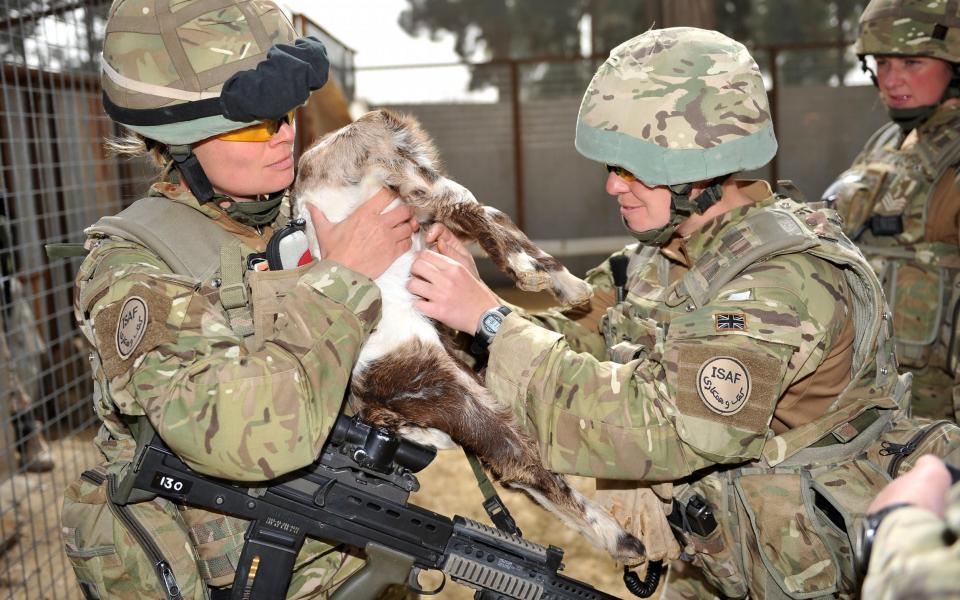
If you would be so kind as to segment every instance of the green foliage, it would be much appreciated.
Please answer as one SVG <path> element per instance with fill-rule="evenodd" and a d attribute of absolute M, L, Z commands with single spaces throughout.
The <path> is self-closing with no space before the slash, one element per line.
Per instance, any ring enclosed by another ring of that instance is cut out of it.
<path fill-rule="evenodd" d="M 848 49 L 856 36 L 859 16 L 867 4 L 867 0 L 831 0 L 827 2 L 810 2 L 806 0 L 729 0 L 717 2 L 717 29 L 757 50 L 755 57 L 763 70 L 769 72 L 769 55 L 765 48 L 781 45 L 791 46 L 828 43 L 847 44 L 841 49 L 803 49 L 783 50 L 778 57 L 779 83 L 783 85 L 805 85 L 843 82 L 844 75 L 857 63 Z"/>
<path fill-rule="evenodd" d="M 581 54 L 580 23 L 589 15 L 591 46 L 595 55 L 606 55 L 611 48 L 653 26 L 666 27 L 685 25 L 716 29 L 757 50 L 756 58 L 764 71 L 769 72 L 767 46 L 818 43 L 851 43 L 856 36 L 857 22 L 867 0 L 830 0 L 823 2 L 799 0 L 408 0 L 409 5 L 399 18 L 400 26 L 412 36 L 427 34 L 435 40 L 442 31 L 455 35 L 455 51 L 467 62 L 549 56 L 575 57 Z M 808 85 L 842 81 L 844 74 L 855 66 L 853 57 L 845 50 L 796 49 L 781 51 L 778 62 L 781 85 Z M 544 62 L 521 71 L 525 97 L 577 94 L 586 87 L 594 66 Z M 472 90 L 492 85 L 506 90 L 509 82 L 498 69 L 474 68 L 470 86 Z"/>

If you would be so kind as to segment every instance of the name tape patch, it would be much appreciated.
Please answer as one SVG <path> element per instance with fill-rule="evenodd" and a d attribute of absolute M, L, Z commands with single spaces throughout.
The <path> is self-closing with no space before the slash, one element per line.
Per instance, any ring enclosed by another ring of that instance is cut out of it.
<path fill-rule="evenodd" d="M 718 414 L 727 416 L 735 414 L 745 406 L 750 395 L 751 387 L 751 381 L 749 373 L 745 366 L 735 358 L 722 356 L 709 359 L 699 368 L 697 376 L 697 392 L 702 402 L 712 411 Z"/>
<path fill-rule="evenodd" d="M 144 337 L 147 330 L 148 320 L 148 307 L 144 299 L 138 296 L 131 296 L 123 303 L 118 318 L 115 337 L 117 354 L 120 360 L 125 360 L 131 356 Z"/>

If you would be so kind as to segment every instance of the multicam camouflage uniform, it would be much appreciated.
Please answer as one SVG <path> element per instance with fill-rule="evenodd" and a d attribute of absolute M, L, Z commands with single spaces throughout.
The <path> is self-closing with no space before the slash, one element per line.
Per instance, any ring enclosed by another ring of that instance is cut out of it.
<path fill-rule="evenodd" d="M 874 600 L 893 600 L 917 598 L 960 598 L 960 489 L 960 485 L 955 485 L 949 490 L 946 518 L 942 519 L 927 510 L 917 507 L 906 507 L 897 509 L 884 518 L 874 540 L 869 570 L 862 589 L 862 597 Z"/>
<path fill-rule="evenodd" d="M 844 222 L 844 230 L 866 255 L 880 277 L 893 312 L 899 364 L 913 372 L 913 413 L 930 418 L 960 418 L 960 386 L 955 385 L 960 346 L 956 320 L 960 299 L 960 238 L 958 234 L 958 208 L 960 201 L 960 103 L 938 105 L 919 126 L 906 132 L 893 121 L 876 132 L 853 163 L 824 194 L 824 199 L 834 204 Z M 863 14 L 856 49 L 858 55 L 930 56 L 951 62 L 956 73 L 951 87 L 960 85 L 960 7 L 945 0 L 874 0 Z"/>
<path fill-rule="evenodd" d="M 262 229 L 235 222 L 213 204 L 200 204 L 192 194 L 171 183 L 161 183 L 118 217 L 104 218 L 88 231 L 88 256 L 78 272 L 75 314 L 84 335 L 94 348 L 95 409 L 103 424 L 95 441 L 106 460 L 66 490 L 61 519 L 66 552 L 87 598 L 208 598 L 211 588 L 231 585 L 247 524 L 240 520 L 158 499 L 120 506 L 110 500 L 136 449 L 131 432 L 145 417 L 170 448 L 198 472 L 238 481 L 263 481 L 314 462 L 339 410 L 359 348 L 379 319 L 380 293 L 371 280 L 327 260 L 314 261 L 296 269 L 244 274 L 247 254 L 263 251 L 273 229 L 284 224 L 282 217 Z M 273 43 L 293 40 L 293 29 L 272 2 L 261 0 L 163 2 L 119 0 L 113 4 L 105 42 L 105 99 L 119 107 L 144 110 L 217 97 L 218 87 L 235 72 L 257 66 Z M 297 559 L 288 598 L 320 598 L 361 563 L 321 542 L 308 540 Z M 168 144 L 185 144 L 246 125 L 216 114 L 185 123 L 131 127 L 140 133 Z M 114 108 L 111 116 L 128 114 Z"/>
<path fill-rule="evenodd" d="M 773 194 L 765 183 L 740 188 L 756 202 L 721 214 L 685 239 L 673 236 L 665 247 L 634 245 L 619 253 L 628 258 L 625 300 L 617 303 L 610 261 L 588 274 L 596 295 L 588 310 L 528 317 L 508 314 L 491 346 L 485 384 L 513 407 L 519 419 L 538 438 L 547 466 L 557 471 L 620 481 L 619 488 L 671 481 L 673 498 L 683 505 L 699 494 L 712 509 L 719 526 L 705 537 L 684 530 L 686 568 L 669 570 L 668 597 L 854 597 L 850 537 L 877 490 L 914 458 L 906 452 L 881 456 L 879 438 L 903 444 L 919 430 L 902 415 L 909 378 L 896 375 L 888 316 L 877 279 L 856 248 L 840 233 L 834 212 L 813 209 Z M 720 34 L 687 28 L 649 31 L 615 48 L 586 91 L 578 122 L 577 148 L 589 158 L 628 169 L 647 185 L 671 185 L 674 212 L 695 210 L 679 184 L 757 167 L 769 160 L 776 148 L 759 70 L 743 46 Z M 942 454 L 959 438 L 955 429 L 920 430 L 933 451 Z M 836 510 L 835 521 L 816 508 L 822 501 Z M 632 505 L 620 497 L 612 507 Z"/>
<path fill-rule="evenodd" d="M 210 252 L 205 278 L 173 273 L 153 250 L 118 237 L 104 237 L 100 227 L 92 228 L 91 252 L 78 273 L 75 311 L 83 333 L 95 347 L 96 411 L 104 423 L 96 441 L 107 460 L 99 477 L 89 477 L 68 489 L 62 518 L 67 551 L 82 582 L 96 585 L 101 594 L 161 593 L 155 573 L 134 573 L 139 542 L 105 513 L 103 477 L 119 477 L 136 449 L 126 423 L 144 414 L 167 444 L 196 471 L 236 481 L 267 480 L 311 463 L 316 458 L 342 402 L 353 363 L 363 342 L 379 318 L 379 291 L 370 280 L 334 263 L 319 261 L 287 273 L 279 285 L 276 273 L 264 273 L 256 282 L 248 280 L 251 298 L 259 298 L 265 310 L 252 309 L 254 329 L 264 320 L 273 323 L 273 332 L 261 341 L 254 334 L 246 338 L 234 331 L 219 291 L 224 287 L 218 253 Z M 215 586 L 230 585 L 242 545 L 246 522 L 196 509 L 175 508 L 159 499 L 146 508 L 135 505 L 134 511 L 168 514 L 146 518 L 145 529 L 172 552 L 163 552 L 185 597 L 204 598 L 204 584 Z M 225 219 L 216 207 L 198 205 L 191 195 L 170 184 L 156 184 L 151 198 L 159 221 L 171 223 L 161 232 L 170 245 L 211 237 L 209 228 L 197 230 L 189 218 L 214 220 L 240 241 L 241 256 L 263 249 L 271 230 L 260 233 Z M 330 585 L 344 557 L 336 552 L 317 562 L 309 562 L 329 549 L 324 543 L 308 542 L 300 556 L 289 597 L 310 597 L 310 592 Z M 178 530 L 190 553 L 168 541 Z M 193 210 L 169 211 L 162 202 L 174 202 Z M 145 317 L 139 324 L 126 325 L 138 308 Z M 103 565 L 113 555 L 111 570 Z"/>

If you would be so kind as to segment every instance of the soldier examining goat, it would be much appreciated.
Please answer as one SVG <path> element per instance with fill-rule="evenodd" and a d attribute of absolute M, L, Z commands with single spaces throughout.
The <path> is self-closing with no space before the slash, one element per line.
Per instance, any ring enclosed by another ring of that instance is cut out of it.
<path fill-rule="evenodd" d="M 535 438 L 548 469 L 597 477 L 602 501 L 642 540 L 650 560 L 676 560 L 683 544 L 685 559 L 670 566 L 665 598 L 759 597 L 854 597 L 858 592 L 851 541 L 871 499 L 887 479 L 908 468 L 924 451 L 957 457 L 958 431 L 954 425 L 909 419 L 909 376 L 897 376 L 887 309 L 878 280 L 861 254 L 841 232 L 835 214 L 774 193 L 766 182 L 737 181 L 737 172 L 765 166 L 777 150 L 763 79 L 745 47 L 718 33 L 689 27 L 649 31 L 617 46 L 596 73 L 583 98 L 577 122 L 576 150 L 607 168 L 606 188 L 629 231 L 639 240 L 587 274 L 595 292 L 587 308 L 529 316 L 513 309 L 491 339 L 485 385 Z M 465 254 L 424 252 L 412 268 L 421 279 L 410 283 L 423 313 L 459 331 L 473 332 L 484 315 L 502 303 L 474 274 Z"/>

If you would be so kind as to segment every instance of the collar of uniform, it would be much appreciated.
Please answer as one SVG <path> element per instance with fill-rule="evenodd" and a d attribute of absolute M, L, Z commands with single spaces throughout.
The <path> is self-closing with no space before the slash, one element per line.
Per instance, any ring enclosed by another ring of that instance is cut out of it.
<path fill-rule="evenodd" d="M 229 218 L 223 210 L 217 206 L 215 201 L 200 204 L 191 192 L 172 182 L 159 182 L 152 185 L 149 195 L 165 197 L 173 201 L 190 207 L 200 212 L 212 220 L 225 230 L 241 239 L 243 243 L 255 252 L 265 252 L 266 244 L 275 229 L 271 226 L 265 226 L 260 233 L 255 228 L 240 224 Z"/>
<path fill-rule="evenodd" d="M 903 139 L 899 147 L 903 150 L 910 148 L 918 142 L 920 137 L 936 134 L 941 128 L 946 127 L 955 130 L 960 120 L 960 101 L 939 106 L 932 115 L 918 127 L 910 131 Z"/>
<path fill-rule="evenodd" d="M 722 242 L 722 237 L 729 225 L 737 223 L 753 213 L 774 202 L 776 198 L 770 186 L 766 181 L 758 180 L 738 180 L 737 185 L 741 192 L 753 201 L 753 203 L 735 208 L 705 222 L 701 228 L 683 239 L 682 248 L 690 265 L 694 264 L 705 254 Z"/>

